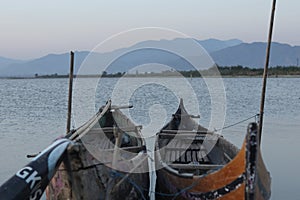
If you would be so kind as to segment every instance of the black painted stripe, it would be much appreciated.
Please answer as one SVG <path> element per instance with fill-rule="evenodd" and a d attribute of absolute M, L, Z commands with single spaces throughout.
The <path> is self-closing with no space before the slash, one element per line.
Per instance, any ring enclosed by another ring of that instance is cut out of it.
<path fill-rule="evenodd" d="M 227 185 L 223 187 L 216 190 L 211 191 L 203 193 L 197 193 L 187 192 L 187 197 L 188 195 L 189 199 L 198 200 L 211 200 L 219 198 L 237 189 L 243 184 L 245 179 L 245 175 L 243 174 L 236 179 Z"/>
<path fill-rule="evenodd" d="M 264 199 L 269 199 L 271 194 L 266 189 L 263 185 L 259 175 L 258 174 L 258 169 L 257 167 L 258 163 L 259 145 L 259 141 L 257 128 L 257 124 L 255 123 L 250 123 L 248 127 L 247 135 L 246 154 L 246 174 L 245 178 L 246 176 L 245 198 L 248 200 L 255 200 L 255 192 L 257 188 L 258 190 Z"/>

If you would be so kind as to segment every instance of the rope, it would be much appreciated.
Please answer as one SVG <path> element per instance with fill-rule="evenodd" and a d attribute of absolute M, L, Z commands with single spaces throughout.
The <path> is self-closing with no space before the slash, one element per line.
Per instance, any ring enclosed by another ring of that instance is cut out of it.
<path fill-rule="evenodd" d="M 132 186 L 136 188 L 141 195 L 142 199 L 145 200 L 146 200 L 146 199 L 143 193 L 143 190 L 146 191 L 146 189 L 139 186 L 132 180 L 128 177 L 125 177 L 125 176 L 126 175 L 124 175 L 120 173 L 115 171 L 111 171 L 111 177 L 114 178 L 119 177 L 123 178 L 124 176 L 125 178 L 125 180 L 127 180 Z"/>
<path fill-rule="evenodd" d="M 163 193 L 152 191 L 149 192 L 152 193 L 162 196 L 169 197 L 175 197 L 172 199 L 174 199 L 178 196 L 184 192 L 193 188 L 198 182 L 199 181 L 195 181 L 194 183 L 187 187 L 181 190 L 176 193 L 171 194 L 167 193 Z M 127 176 L 126 180 L 137 189 L 139 193 L 140 193 L 143 200 L 146 200 L 145 195 L 144 197 L 143 191 L 148 191 L 150 190 L 137 185 L 135 182 L 128 177 Z M 111 177 L 115 178 L 118 177 L 125 177 L 124 175 L 120 173 L 115 171 L 111 171 Z"/>
<path fill-rule="evenodd" d="M 214 130 L 217 132 L 221 130 L 222 130 L 235 126 L 244 122 L 252 118 L 255 118 L 255 121 L 257 121 L 257 119 L 260 115 L 261 114 L 256 114 L 250 117 L 235 123 L 224 127 L 219 129 Z"/>
<path fill-rule="evenodd" d="M 147 189 L 137 185 L 135 182 L 128 177 L 126 177 L 126 180 L 137 189 L 139 193 L 140 193 L 143 200 L 146 200 L 145 195 L 144 197 L 143 191 L 148 191 L 151 193 L 153 193 L 160 196 L 170 197 L 174 197 L 171 199 L 174 199 L 180 195 L 188 190 L 189 190 L 196 186 L 200 180 L 200 179 L 195 181 L 189 186 L 180 190 L 177 192 L 172 194 L 168 193 L 164 193 L 153 191 L 149 191 L 149 189 Z M 120 177 L 124 177 L 126 176 L 120 173 L 115 171 L 111 171 L 111 177 L 113 178 Z"/>
<path fill-rule="evenodd" d="M 189 186 L 180 190 L 177 192 L 172 194 L 168 193 L 164 193 L 153 191 L 142 187 L 137 185 L 135 182 L 128 177 L 126 177 L 126 180 L 137 189 L 140 193 L 143 200 L 146 200 L 145 195 L 144 197 L 143 191 L 149 192 L 154 194 L 157 195 L 164 197 L 173 197 L 172 200 L 176 199 L 178 196 L 187 191 L 191 189 L 197 185 L 201 179 L 201 178 L 195 181 Z M 126 176 L 120 173 L 115 171 L 111 171 L 111 177 L 115 178 L 118 177 L 124 177 Z M 242 178 L 244 181 L 244 174 L 239 178 Z"/>
<path fill-rule="evenodd" d="M 56 171 L 64 171 L 73 172 L 77 172 L 83 170 L 85 170 L 97 167 L 98 166 L 104 165 L 104 163 L 99 163 L 95 164 L 83 167 L 78 168 L 74 170 L 65 169 L 65 168 L 59 169 Z"/>
<path fill-rule="evenodd" d="M 163 193 L 152 191 L 149 192 L 162 196 L 169 197 L 173 197 L 172 200 L 173 200 L 180 195 L 188 190 L 189 190 L 196 186 L 198 183 L 200 179 L 196 181 L 195 181 L 189 186 L 178 191 L 178 192 L 171 194 L 167 193 Z"/>

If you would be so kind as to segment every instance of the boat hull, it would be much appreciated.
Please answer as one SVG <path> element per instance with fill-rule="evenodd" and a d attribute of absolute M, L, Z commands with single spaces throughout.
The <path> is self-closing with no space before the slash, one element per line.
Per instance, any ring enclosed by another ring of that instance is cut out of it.
<path fill-rule="evenodd" d="M 250 177 L 246 176 L 247 162 L 246 154 L 247 150 L 247 141 L 246 139 L 241 149 L 234 158 L 234 159 L 222 168 L 216 171 L 199 176 L 195 176 L 187 177 L 183 175 L 177 174 L 167 168 L 165 168 L 159 164 L 159 160 L 156 160 L 158 170 L 156 172 L 157 177 L 156 184 L 156 199 L 220 199 L 224 200 L 235 199 L 251 199 L 247 193 L 246 188 L 247 182 L 251 181 Z M 258 153 L 256 160 L 255 181 L 253 185 L 254 189 L 254 194 L 252 199 L 269 199 L 271 192 L 270 188 L 271 180 L 269 172 L 267 171 L 263 161 L 260 149 L 256 152 Z"/>
<path fill-rule="evenodd" d="M 135 168 L 127 178 L 125 178 L 118 187 L 114 188 L 127 174 L 127 173 L 113 169 L 110 164 L 101 163 L 88 152 L 83 145 L 77 143 L 77 145 L 68 150 L 68 155 L 49 185 L 46 192 L 48 200 L 82 199 L 113 199 L 117 200 L 126 199 L 147 199 L 148 193 L 145 189 L 149 188 L 149 174 L 147 173 L 148 161 L 142 153 L 137 159 L 136 157 L 135 163 L 128 162 L 120 163 L 125 171 Z M 140 161 L 143 161 L 137 168 L 135 164 Z M 139 188 L 135 187 L 139 185 Z M 143 190 L 139 189 L 143 187 Z"/>
<path fill-rule="evenodd" d="M 237 199 L 244 200 L 269 199 L 271 194 L 271 180 L 270 175 L 266 168 L 262 158 L 259 139 L 257 132 L 257 123 L 249 123 L 248 130 L 244 142 L 240 150 L 221 136 L 207 130 L 194 122 L 184 108 L 182 99 L 180 105 L 170 122 L 157 133 L 155 147 L 156 183 L 156 199 L 191 199 L 200 200 L 220 199 L 224 200 Z"/>
<path fill-rule="evenodd" d="M 245 151 L 240 151 L 238 154 L 230 163 L 219 170 L 200 176 L 193 176 L 187 177 L 179 174 L 173 173 L 169 170 L 165 168 L 162 168 L 156 172 L 157 176 L 156 186 L 157 196 L 156 194 L 157 199 L 165 199 L 169 195 L 174 194 L 174 196 L 170 196 L 169 199 L 173 199 L 175 195 L 177 199 L 238 199 L 243 199 L 245 185 L 243 180 L 243 174 L 245 170 Z M 227 187 L 228 189 L 224 189 Z"/>
<path fill-rule="evenodd" d="M 146 152 L 145 143 L 141 135 L 140 126 L 135 126 L 116 106 L 112 107 L 109 101 L 106 106 L 87 122 L 73 133 L 67 136 L 75 142 L 68 148 L 66 156 L 47 188 L 46 195 L 48 200 L 60 200 L 71 199 L 75 200 L 84 199 L 102 199 L 119 200 L 148 199 L 149 182 L 148 156 Z"/>

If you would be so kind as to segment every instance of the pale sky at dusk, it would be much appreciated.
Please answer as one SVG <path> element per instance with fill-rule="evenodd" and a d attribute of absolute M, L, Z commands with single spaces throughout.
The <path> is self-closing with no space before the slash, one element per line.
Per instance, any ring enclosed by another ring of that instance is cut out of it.
<path fill-rule="evenodd" d="M 266 41 L 272 0 L 189 0 L 185 1 L 171 0 L 113 0 L 105 1 L 93 0 L 89 1 L 61 0 L 42 1 L 36 0 L 19 1 L 15 0 L 2 0 L 0 10 L 0 56 L 21 59 L 28 59 L 40 57 L 50 53 L 61 53 L 73 50 L 92 50 L 98 43 L 119 32 L 134 28 L 147 27 L 162 27 L 177 30 L 197 39 L 217 38 L 223 40 L 237 38 L 246 42 L 261 41 Z M 300 0 L 277 0 L 276 19 L 273 40 L 294 45 L 300 45 L 300 25 L 298 21 L 300 17 Z"/>

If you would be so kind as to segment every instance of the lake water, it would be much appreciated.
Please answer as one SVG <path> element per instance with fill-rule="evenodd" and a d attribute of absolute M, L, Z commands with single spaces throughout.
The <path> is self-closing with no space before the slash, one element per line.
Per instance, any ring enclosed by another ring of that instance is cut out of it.
<path fill-rule="evenodd" d="M 187 109 L 190 113 L 202 115 L 199 122 L 205 126 L 210 126 L 214 129 L 219 129 L 223 126 L 210 122 L 215 119 L 215 107 L 221 114 L 218 118 L 225 118 L 225 127 L 253 116 L 259 112 L 261 84 L 261 78 L 226 78 L 222 80 L 224 84 L 226 99 L 222 98 L 222 90 L 215 88 L 211 91 L 207 88 L 207 84 L 203 79 L 197 78 L 183 80 L 179 78 L 126 78 L 121 81 L 116 78 L 100 79 L 76 79 L 74 95 L 74 114 L 72 123 L 75 128 L 95 113 L 95 109 L 104 104 L 106 100 L 112 96 L 116 103 L 132 103 L 135 107 L 127 113 L 138 124 L 142 124 L 146 130 L 153 130 L 152 134 L 146 132 L 146 136 L 153 135 L 161 126 L 169 120 L 172 113 L 176 110 L 179 101 L 177 97 L 183 97 Z M 36 153 L 42 150 L 56 138 L 64 134 L 66 129 L 67 97 L 68 79 L 0 79 L 0 161 L 0 185 L 24 165 L 30 161 L 25 155 Z M 262 150 L 265 163 L 272 176 L 272 199 L 299 199 L 300 177 L 298 171 L 300 164 L 299 158 L 300 128 L 300 78 L 273 78 L 268 80 L 262 146 Z M 245 136 L 247 124 L 255 119 L 253 118 L 247 121 L 223 130 L 222 134 L 230 141 L 240 147 Z M 134 86 L 135 90 L 128 90 L 129 86 Z M 218 101 L 210 100 L 211 95 Z"/>

